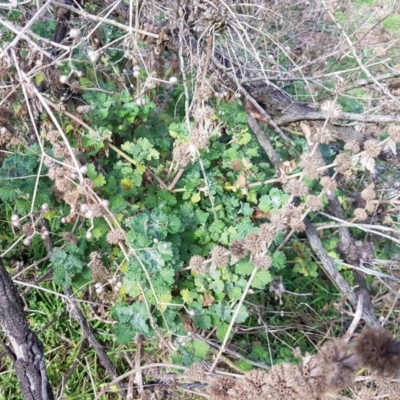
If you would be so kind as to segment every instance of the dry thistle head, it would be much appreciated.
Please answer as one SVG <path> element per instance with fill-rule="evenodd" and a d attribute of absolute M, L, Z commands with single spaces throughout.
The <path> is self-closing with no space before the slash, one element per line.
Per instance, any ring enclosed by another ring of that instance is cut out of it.
<path fill-rule="evenodd" d="M 226 267 L 229 261 L 229 256 L 227 251 L 228 250 L 221 246 L 215 246 L 211 254 L 211 258 L 214 265 L 218 267 Z"/>
<path fill-rule="evenodd" d="M 399 143 L 400 141 L 400 126 L 398 125 L 390 125 L 388 129 L 388 133 L 390 137 L 395 143 Z"/>
<path fill-rule="evenodd" d="M 244 247 L 249 251 L 254 254 L 262 251 L 262 246 L 263 242 L 258 233 L 249 233 L 244 240 Z"/>
<path fill-rule="evenodd" d="M 386 377 L 394 375 L 400 368 L 400 341 L 397 341 L 392 335 L 381 328 L 365 327 L 361 334 L 355 339 L 355 354 L 359 357 L 361 365 L 370 368 L 372 372 L 373 372 L 380 376 Z"/>
<path fill-rule="evenodd" d="M 364 221 L 368 218 L 368 214 L 367 213 L 364 209 L 360 208 L 356 208 L 354 211 L 354 216 L 357 221 Z"/>
<path fill-rule="evenodd" d="M 124 230 L 122 229 L 114 229 L 116 230 L 112 230 L 107 233 L 106 238 L 107 242 L 111 244 L 117 244 L 121 241 L 125 241 L 126 239 L 126 234 Z"/>
<path fill-rule="evenodd" d="M 265 269 L 267 270 L 271 268 L 272 262 L 271 257 L 268 256 L 261 253 L 257 254 L 255 254 L 252 259 L 252 261 L 255 267 L 261 269 Z"/>
<path fill-rule="evenodd" d="M 195 256 L 192 256 L 189 262 L 189 266 L 195 273 L 200 274 L 204 274 L 207 272 L 207 268 L 204 258 L 198 255 L 193 255 Z"/>
<path fill-rule="evenodd" d="M 284 187 L 284 191 L 289 194 L 295 196 L 299 197 L 304 196 L 309 193 L 308 192 L 308 187 L 304 181 L 300 181 L 295 179 L 291 179 Z"/>
<path fill-rule="evenodd" d="M 321 178 L 320 182 L 326 191 L 328 195 L 332 194 L 336 189 L 337 188 L 337 184 L 335 180 L 330 178 L 329 176 L 325 176 Z"/>
<path fill-rule="evenodd" d="M 347 154 L 343 153 L 341 153 L 336 157 L 334 163 L 335 161 L 336 167 L 335 165 L 335 170 L 341 173 L 345 174 L 351 167 L 351 156 Z"/>
<path fill-rule="evenodd" d="M 376 195 L 376 193 L 374 189 L 375 185 L 372 183 L 366 187 L 361 193 L 361 196 L 364 200 L 369 201 L 375 199 Z"/>
<path fill-rule="evenodd" d="M 232 396 L 228 392 L 236 386 L 236 380 L 230 377 L 222 376 L 217 376 L 210 381 L 207 387 L 207 391 L 209 395 L 209 400 L 231 400 Z"/>
<path fill-rule="evenodd" d="M 229 248 L 231 255 L 239 259 L 246 257 L 248 253 L 248 251 L 245 247 L 244 240 L 237 240 L 233 241 Z"/>
<path fill-rule="evenodd" d="M 347 342 L 343 340 L 335 340 L 324 344 L 321 348 L 317 356 L 317 360 L 320 365 L 320 374 L 325 381 L 327 388 L 338 388 L 338 389 L 347 387 L 351 385 L 355 376 L 355 371 L 358 366 L 358 357 L 353 354 L 353 350 L 349 347 Z"/>
<path fill-rule="evenodd" d="M 317 170 L 324 165 L 323 160 L 320 156 L 316 155 L 304 154 L 301 156 L 301 160 L 299 164 L 299 165 L 303 170 L 308 179 L 315 179 L 319 177 L 321 173 Z"/>
<path fill-rule="evenodd" d="M 263 241 L 267 243 L 269 243 L 273 241 L 275 237 L 276 233 L 276 229 L 275 226 L 269 223 L 264 223 L 259 226 L 258 234 Z"/>
<path fill-rule="evenodd" d="M 265 398 L 264 390 L 270 379 L 269 375 L 266 371 L 258 370 L 251 370 L 239 379 L 238 380 L 234 388 L 229 391 L 229 393 L 233 399 L 261 399 Z"/>
<path fill-rule="evenodd" d="M 358 142 L 354 141 L 350 141 L 345 144 L 344 149 L 350 151 L 350 152 L 355 154 L 360 152 L 360 146 Z"/>
<path fill-rule="evenodd" d="M 366 155 L 372 158 L 377 158 L 379 155 L 381 151 L 380 143 L 378 140 L 370 139 L 371 140 L 367 140 L 364 144 L 364 148 Z"/>
<path fill-rule="evenodd" d="M 323 203 L 321 199 L 318 196 L 313 195 L 307 196 L 305 205 L 310 208 L 313 211 L 320 211 L 323 207 Z"/>

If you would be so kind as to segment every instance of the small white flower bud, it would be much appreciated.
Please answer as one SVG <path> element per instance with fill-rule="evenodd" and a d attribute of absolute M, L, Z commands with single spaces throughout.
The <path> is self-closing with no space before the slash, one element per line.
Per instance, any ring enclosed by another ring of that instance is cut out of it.
<path fill-rule="evenodd" d="M 104 288 L 103 287 L 99 287 L 95 289 L 96 293 L 99 294 L 103 293 L 104 292 Z"/>
<path fill-rule="evenodd" d="M 65 75 L 61 75 L 59 78 L 59 82 L 63 84 L 69 83 L 68 82 L 68 77 Z"/>
<path fill-rule="evenodd" d="M 93 214 L 94 215 L 92 210 L 89 209 L 84 215 L 85 218 L 89 219 L 93 218 Z"/>
<path fill-rule="evenodd" d="M 100 56 L 98 52 L 93 51 L 89 51 L 88 53 L 88 57 L 91 62 L 93 63 L 97 62 Z"/>
<path fill-rule="evenodd" d="M 109 201 L 104 199 L 102 200 L 101 200 L 100 204 L 105 208 L 109 208 Z"/>
<path fill-rule="evenodd" d="M 96 287 L 94 288 L 99 288 L 103 286 L 101 282 L 96 282 L 94 286 Z"/>
<path fill-rule="evenodd" d="M 80 167 L 80 172 L 84 175 L 86 175 L 88 171 L 88 170 L 87 166 L 83 165 L 85 166 Z"/>
<path fill-rule="evenodd" d="M 174 76 L 173 76 L 169 78 L 169 83 L 173 85 L 178 83 L 178 78 Z"/>
<path fill-rule="evenodd" d="M 41 210 L 44 212 L 50 211 L 49 210 L 49 205 L 47 203 L 43 203 L 41 206 Z"/>
<path fill-rule="evenodd" d="M 74 40 L 79 40 L 81 37 L 81 31 L 78 29 L 71 29 L 69 33 L 69 37 Z"/>
<path fill-rule="evenodd" d="M 31 245 L 32 241 L 31 237 L 26 237 L 23 241 L 24 246 L 28 246 Z"/>
<path fill-rule="evenodd" d="M 137 78 L 140 76 L 140 71 L 136 70 L 133 72 L 133 76 Z"/>
<path fill-rule="evenodd" d="M 139 106 L 144 106 L 146 104 L 146 100 L 143 98 L 137 98 L 136 100 L 136 104 Z"/>
<path fill-rule="evenodd" d="M 87 232 L 86 235 L 86 239 L 89 240 L 92 238 L 92 233 L 91 232 Z"/>
<path fill-rule="evenodd" d="M 86 203 L 82 203 L 80 206 L 79 210 L 81 214 L 85 214 L 89 209 L 88 205 Z"/>
<path fill-rule="evenodd" d="M 17 214 L 13 214 L 11 217 L 11 221 L 14 222 L 18 221 L 19 220 L 19 216 Z"/>

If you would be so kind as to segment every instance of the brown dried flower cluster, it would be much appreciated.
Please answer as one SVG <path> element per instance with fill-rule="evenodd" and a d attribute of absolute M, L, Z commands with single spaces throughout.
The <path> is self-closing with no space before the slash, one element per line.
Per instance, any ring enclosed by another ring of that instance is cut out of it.
<path fill-rule="evenodd" d="M 126 234 L 124 230 L 122 229 L 114 229 L 116 230 L 112 230 L 107 233 L 106 238 L 107 242 L 111 244 L 117 244 L 121 241 L 125 241 L 126 239 Z"/>
<path fill-rule="evenodd" d="M 275 237 L 276 233 L 276 227 L 272 224 L 268 223 L 264 223 L 259 226 L 258 234 L 261 239 L 266 242 L 269 243 L 273 241 Z"/>
<path fill-rule="evenodd" d="M 303 170 L 307 178 L 311 179 L 315 179 L 319 177 L 321 173 L 317 170 L 324 165 L 323 161 L 321 157 L 317 155 L 304 154 L 301 156 L 301 160 L 299 164 L 299 165 Z"/>
<path fill-rule="evenodd" d="M 236 240 L 234 241 L 233 241 L 229 248 L 230 251 L 232 256 L 236 257 L 237 259 L 241 259 L 247 256 L 248 252 L 248 251 L 245 246 L 244 240 Z"/>
<path fill-rule="evenodd" d="M 364 209 L 360 208 L 356 208 L 354 211 L 354 216 L 357 221 L 364 221 L 368 218 L 368 214 L 367 213 Z"/>
<path fill-rule="evenodd" d="M 62 236 L 65 242 L 69 244 L 76 245 L 77 243 L 77 236 L 70 232 L 66 232 L 62 234 Z"/>
<path fill-rule="evenodd" d="M 328 195 L 330 195 L 336 190 L 337 186 L 337 184 L 335 180 L 328 176 L 325 176 L 321 178 L 320 182 L 323 187 L 326 191 Z"/>
<path fill-rule="evenodd" d="M 371 183 L 361 192 L 361 196 L 364 200 L 369 201 L 375 199 L 376 195 L 375 189 L 374 191 L 375 185 L 372 183 Z"/>
<path fill-rule="evenodd" d="M 341 153 L 336 157 L 334 161 L 336 165 L 335 168 L 335 170 L 343 174 L 344 174 L 349 170 L 351 169 L 351 157 L 349 154 Z"/>
<path fill-rule="evenodd" d="M 300 181 L 295 179 L 291 179 L 284 187 L 284 191 L 289 194 L 295 196 L 299 197 L 307 195 L 309 191 L 308 187 L 304 181 Z"/>
<path fill-rule="evenodd" d="M 255 267 L 259 269 L 270 269 L 270 268 L 272 264 L 272 258 L 267 255 L 265 255 L 261 253 L 257 254 L 255 254 L 252 259 L 252 261 Z"/>
<path fill-rule="evenodd" d="M 52 144 L 54 145 L 57 144 L 60 138 L 60 133 L 56 130 L 52 130 L 46 133 L 46 140 L 47 140 Z"/>
<path fill-rule="evenodd" d="M 229 254 L 225 248 L 221 246 L 215 246 L 211 254 L 211 258 L 213 263 L 216 267 L 226 267 L 229 261 Z"/>
<path fill-rule="evenodd" d="M 380 142 L 376 140 L 372 139 L 368 140 L 364 143 L 364 148 L 365 152 L 369 157 L 373 158 L 377 158 L 379 155 L 381 151 Z"/>
<path fill-rule="evenodd" d="M 330 100 L 328 100 L 321 104 L 321 110 L 326 113 L 327 113 L 330 118 L 338 118 L 341 116 L 342 112 L 342 107 L 334 101 Z"/>
<path fill-rule="evenodd" d="M 316 356 L 306 355 L 298 365 L 286 363 L 272 367 L 271 371 L 253 370 L 235 380 L 229 377 L 219 376 L 211 379 L 207 390 L 211 399 L 242 400 L 303 400 L 322 399 L 327 395 L 352 386 L 355 376 L 355 372 L 362 367 L 368 367 L 380 377 L 387 377 L 395 375 L 400 369 L 400 343 L 391 335 L 381 328 L 366 327 L 352 344 L 340 339 L 325 343 Z"/>
<path fill-rule="evenodd" d="M 395 143 L 399 143 L 400 141 L 400 126 L 398 125 L 390 125 L 388 129 L 388 132 L 389 136 Z"/>
<path fill-rule="evenodd" d="M 380 376 L 387 377 L 392 376 L 398 372 L 400 367 L 400 342 L 395 339 L 391 334 L 382 329 L 378 328 L 366 327 L 360 335 L 356 338 L 355 351 L 359 359 L 362 366 L 370 368 L 372 372 L 373 372 Z"/>
<path fill-rule="evenodd" d="M 204 258 L 198 255 L 194 255 L 196 256 L 192 256 L 189 262 L 189 267 L 195 272 L 199 274 L 205 274 L 207 271 L 207 267 Z"/>
<path fill-rule="evenodd" d="M 315 132 L 314 137 L 316 141 L 322 144 L 326 144 L 334 140 L 334 139 L 331 132 L 328 128 L 317 128 Z"/>
<path fill-rule="evenodd" d="M 107 274 L 107 270 L 103 263 L 102 259 L 101 258 L 101 254 L 98 252 L 92 252 L 90 255 L 91 262 L 90 260 L 89 267 L 91 268 L 93 280 L 96 282 L 101 282 L 106 278 Z"/>
<path fill-rule="evenodd" d="M 201 382 L 206 380 L 206 371 L 203 365 L 199 363 L 194 363 L 191 367 L 186 373 L 186 377 L 190 380 L 194 382 L 200 381 Z"/>
<path fill-rule="evenodd" d="M 192 155 L 188 144 L 185 143 L 175 147 L 173 150 L 173 161 L 177 163 L 179 166 L 186 167 L 192 160 Z"/>
<path fill-rule="evenodd" d="M 195 129 L 190 132 L 188 137 L 189 141 L 189 143 L 193 145 L 198 149 L 203 149 L 207 147 L 209 140 L 209 135 L 203 130 L 199 129 Z"/>
<path fill-rule="evenodd" d="M 29 223 L 25 223 L 22 227 L 22 231 L 25 236 L 32 236 L 34 234 L 35 230 L 31 222 L 27 222 Z"/>
<path fill-rule="evenodd" d="M 303 212 L 302 206 L 296 207 L 290 204 L 277 211 L 272 214 L 271 218 L 271 222 L 275 225 L 277 230 L 283 230 L 287 228 L 293 229 L 296 232 L 303 232 L 305 229 L 305 225 L 304 225 L 302 212 Z"/>
<path fill-rule="evenodd" d="M 312 195 L 306 197 L 306 206 L 310 208 L 313 211 L 319 211 L 323 208 L 323 204 L 322 200 L 318 196 Z"/>
<path fill-rule="evenodd" d="M 360 152 L 360 146 L 358 142 L 356 141 L 349 141 L 351 142 L 347 142 L 344 147 L 345 150 L 350 151 L 350 152 L 355 154 Z"/>
<path fill-rule="evenodd" d="M 264 242 L 258 233 L 249 233 L 244 240 L 244 247 L 249 251 L 254 254 L 262 251 L 263 249 L 263 242 Z"/>

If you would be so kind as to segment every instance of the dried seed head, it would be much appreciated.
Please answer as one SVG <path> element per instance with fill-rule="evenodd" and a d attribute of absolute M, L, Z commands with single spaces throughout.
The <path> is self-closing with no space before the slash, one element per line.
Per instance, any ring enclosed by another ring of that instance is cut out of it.
<path fill-rule="evenodd" d="M 335 158 L 334 163 L 336 164 L 335 169 L 337 171 L 344 174 L 347 171 L 351 168 L 351 156 L 347 154 L 343 153 L 341 153 Z"/>
<path fill-rule="evenodd" d="M 193 157 L 188 144 L 183 144 L 178 146 L 173 149 L 173 161 L 177 163 L 179 165 L 183 167 L 185 167 L 191 162 Z"/>
<path fill-rule="evenodd" d="M 116 230 L 112 230 L 107 233 L 106 238 L 107 242 L 111 244 L 117 244 L 121 241 L 125 241 L 126 239 L 126 234 L 124 230 L 122 229 L 114 229 Z"/>
<path fill-rule="evenodd" d="M 270 256 L 261 254 L 255 254 L 252 259 L 252 261 L 255 267 L 259 269 L 266 269 L 266 270 L 270 269 L 271 265 L 272 265 L 272 261 Z"/>
<path fill-rule="evenodd" d="M 194 382 L 199 381 L 201 382 L 206 380 L 206 373 L 205 369 L 203 365 L 199 363 L 194 363 L 189 370 L 185 374 L 187 378 L 188 379 Z"/>
<path fill-rule="evenodd" d="M 379 155 L 381 151 L 380 142 L 376 140 L 372 139 L 368 140 L 364 143 L 364 148 L 365 152 L 369 157 L 373 158 L 377 158 Z"/>
<path fill-rule="evenodd" d="M 211 258 L 214 265 L 218 267 L 226 267 L 229 261 L 229 255 L 227 249 L 221 246 L 215 246 L 211 254 Z"/>
<path fill-rule="evenodd" d="M 210 400 L 231 400 L 231 396 L 229 395 L 228 391 L 234 387 L 236 383 L 236 380 L 230 377 L 222 376 L 217 376 L 210 381 L 207 387 L 207 391 Z"/>
<path fill-rule="evenodd" d="M 313 211 L 319 211 L 323 208 L 323 204 L 322 200 L 318 196 L 312 195 L 306 197 L 306 206 L 310 208 Z"/>
<path fill-rule="evenodd" d="M 229 249 L 232 255 L 238 259 L 240 259 L 246 257 L 248 253 L 248 251 L 245 247 L 244 240 L 236 240 L 230 245 Z"/>
<path fill-rule="evenodd" d="M 25 223 L 22 227 L 22 233 L 26 236 L 31 236 L 33 235 L 35 231 L 32 225 L 32 223 L 28 222 L 29 223 Z"/>
<path fill-rule="evenodd" d="M 355 154 L 360 152 L 360 146 L 358 142 L 354 141 L 349 141 L 351 142 L 347 142 L 344 147 L 345 150 L 350 151 L 350 152 Z"/>
<path fill-rule="evenodd" d="M 369 201 L 375 199 L 376 195 L 376 193 L 374 189 L 375 185 L 372 183 L 369 185 L 361 192 L 361 196 L 364 200 Z"/>
<path fill-rule="evenodd" d="M 291 195 L 300 197 L 305 195 L 308 194 L 308 187 L 304 181 L 300 181 L 295 179 L 292 179 L 288 181 L 288 182 L 284 187 L 284 191 L 289 194 Z"/>
<path fill-rule="evenodd" d="M 400 141 L 400 126 L 398 125 L 390 125 L 388 129 L 388 132 L 389 136 L 395 143 L 399 143 Z"/>
<path fill-rule="evenodd" d="M 360 208 L 356 208 L 354 211 L 354 216 L 357 221 L 365 221 L 368 217 L 368 215 L 364 209 Z"/>
<path fill-rule="evenodd" d="M 196 256 L 192 256 L 189 262 L 189 266 L 192 270 L 198 274 L 205 274 L 207 271 L 207 266 L 205 262 L 204 258 L 198 255 L 194 255 Z"/>
<path fill-rule="evenodd" d="M 359 359 L 353 354 L 353 350 L 349 347 L 347 342 L 343 340 L 334 340 L 323 345 L 320 349 L 317 356 L 322 371 L 321 374 L 323 376 L 327 386 L 331 388 L 344 388 L 348 386 L 352 383 L 355 376 L 355 371 L 357 368 Z"/>
<path fill-rule="evenodd" d="M 342 107 L 334 101 L 330 100 L 328 100 L 321 104 L 321 110 L 326 113 L 327 113 L 329 118 L 338 118 L 341 116 L 342 112 Z"/>
<path fill-rule="evenodd" d="M 362 366 L 369 367 L 372 371 L 380 376 L 388 377 L 393 375 L 399 371 L 400 367 L 400 342 L 395 339 L 391 334 L 380 328 L 366 327 L 362 332 L 355 340 L 355 351 L 360 360 Z"/>
<path fill-rule="evenodd" d="M 78 191 L 74 189 L 72 190 L 68 190 L 64 195 L 64 199 L 66 203 L 72 206 L 73 205 L 75 205 L 80 195 Z"/>
<path fill-rule="evenodd" d="M 337 184 L 335 180 L 330 178 L 329 176 L 325 176 L 321 178 L 320 182 L 326 191 L 328 195 L 330 195 L 336 190 L 337 186 Z"/>
<path fill-rule="evenodd" d="M 326 128 L 317 128 L 314 136 L 315 140 L 320 143 L 325 144 L 326 144 L 334 140 L 334 139 L 330 130 L 330 129 Z"/>
<path fill-rule="evenodd" d="M 317 170 L 324 165 L 323 160 L 320 156 L 316 155 L 304 154 L 301 156 L 301 160 L 299 164 L 299 165 L 303 170 L 306 176 L 310 179 L 315 179 L 319 177 L 321 173 Z"/>
<path fill-rule="evenodd" d="M 276 229 L 274 225 L 269 223 L 264 223 L 259 226 L 258 234 L 263 241 L 267 243 L 271 243 L 274 239 L 276 234 Z"/>
<path fill-rule="evenodd" d="M 93 280 L 96 282 L 101 282 L 106 279 L 107 274 L 107 270 L 104 265 L 102 261 L 102 259 L 100 253 L 95 251 L 90 254 L 90 257 L 91 261 L 89 264 L 90 269 L 91 267 Z"/>
<path fill-rule="evenodd" d="M 256 233 L 249 233 L 244 240 L 244 247 L 249 251 L 254 254 L 262 251 L 263 249 L 262 244 L 263 246 L 263 241 L 260 236 Z"/>
<path fill-rule="evenodd" d="M 77 243 L 77 237 L 75 235 L 70 232 L 64 232 L 62 235 L 63 238 L 65 242 L 69 244 L 76 245 Z"/>

